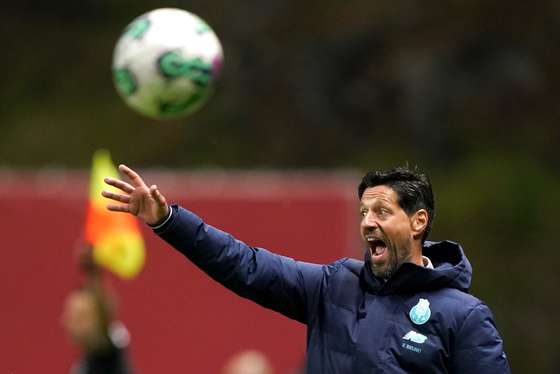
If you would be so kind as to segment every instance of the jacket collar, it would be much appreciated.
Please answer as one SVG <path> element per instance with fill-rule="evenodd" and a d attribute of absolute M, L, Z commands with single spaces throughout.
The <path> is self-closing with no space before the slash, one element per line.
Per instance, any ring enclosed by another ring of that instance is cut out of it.
<path fill-rule="evenodd" d="M 371 270 L 370 258 L 366 251 L 364 264 L 360 276 L 360 282 L 364 290 L 370 293 L 384 295 L 398 293 L 411 293 L 449 287 L 467 291 L 470 285 L 472 269 L 460 246 L 456 243 L 448 241 L 440 242 L 425 242 L 422 252 L 433 261 L 433 269 L 406 262 L 400 266 L 392 277 L 387 280 L 376 277 Z"/>

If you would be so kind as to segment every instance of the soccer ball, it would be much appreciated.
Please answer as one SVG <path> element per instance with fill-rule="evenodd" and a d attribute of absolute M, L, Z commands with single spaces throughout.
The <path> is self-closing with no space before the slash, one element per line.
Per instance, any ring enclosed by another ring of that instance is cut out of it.
<path fill-rule="evenodd" d="M 140 113 L 153 118 L 162 119 L 179 117 L 194 112 L 202 106 L 212 92 L 214 82 L 219 74 L 223 58 L 223 51 L 219 40 L 207 23 L 197 16 L 184 10 L 171 8 L 161 8 L 146 13 L 136 18 L 125 28 L 114 49 L 112 68 L 115 85 L 118 92 L 128 105 Z"/>

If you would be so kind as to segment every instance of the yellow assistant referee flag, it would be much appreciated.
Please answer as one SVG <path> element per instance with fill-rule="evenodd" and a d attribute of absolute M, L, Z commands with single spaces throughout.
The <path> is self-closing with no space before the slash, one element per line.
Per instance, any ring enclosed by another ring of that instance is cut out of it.
<path fill-rule="evenodd" d="M 111 212 L 106 209 L 107 199 L 101 196 L 101 190 L 106 189 L 115 189 L 104 184 L 103 180 L 106 176 L 118 178 L 119 174 L 111 159 L 110 154 L 107 150 L 99 150 L 94 153 L 90 181 L 90 189 L 85 228 L 86 241 L 93 247 L 93 258 L 96 263 L 123 278 L 128 279 L 134 278 L 141 270 L 145 261 L 145 248 L 143 239 L 136 218 L 128 214 Z"/>

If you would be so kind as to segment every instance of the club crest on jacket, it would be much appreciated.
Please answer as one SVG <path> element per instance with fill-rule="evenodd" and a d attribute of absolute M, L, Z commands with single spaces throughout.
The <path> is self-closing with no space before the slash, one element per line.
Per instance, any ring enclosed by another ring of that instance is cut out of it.
<path fill-rule="evenodd" d="M 412 322 L 417 325 L 421 325 L 427 322 L 431 315 L 431 311 L 429 306 L 430 304 L 428 300 L 420 298 L 417 304 L 410 309 L 409 316 Z"/>

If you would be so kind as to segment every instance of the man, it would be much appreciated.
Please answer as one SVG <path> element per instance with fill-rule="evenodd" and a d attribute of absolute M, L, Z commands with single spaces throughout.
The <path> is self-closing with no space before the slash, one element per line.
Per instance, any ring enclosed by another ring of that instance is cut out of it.
<path fill-rule="evenodd" d="M 489 308 L 479 300 L 467 293 L 471 278 L 471 267 L 460 246 L 450 241 L 425 242 L 434 218 L 434 206 L 431 186 L 425 175 L 403 168 L 365 174 L 359 186 L 362 237 L 367 247 L 364 262 L 346 258 L 327 265 L 305 263 L 272 253 L 264 249 L 251 247 L 227 234 L 204 223 L 199 217 L 179 206 L 169 206 L 156 185 L 147 186 L 139 175 L 123 164 L 118 169 L 130 179 L 130 183 L 110 178 L 105 179 L 106 184 L 119 188 L 123 193 L 102 192 L 104 196 L 120 203 L 107 205 L 108 210 L 133 214 L 151 226 L 157 234 L 213 278 L 240 295 L 308 325 L 306 371 L 311 374 L 344 373 L 459 373 L 494 374 L 510 372 L 502 341 L 497 331 Z"/>
<path fill-rule="evenodd" d="M 84 354 L 70 371 L 70 374 L 127 374 L 131 373 L 124 348 L 122 339 L 118 339 L 118 335 L 127 334 L 124 326 L 111 324 L 109 308 L 106 298 L 98 288 L 84 287 L 73 291 L 66 297 L 62 319 L 63 326 L 72 340 L 77 344 Z"/>
<path fill-rule="evenodd" d="M 132 372 L 128 363 L 125 347 L 128 343 L 128 332 L 122 324 L 114 321 L 114 304 L 102 285 L 100 271 L 93 261 L 92 249 L 88 247 L 82 247 L 79 254 L 79 264 L 85 275 L 85 285 L 70 292 L 65 300 L 61 320 L 63 326 L 69 336 L 82 352 L 82 358 L 70 369 L 70 374 L 128 374 Z"/>

